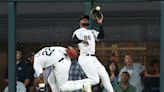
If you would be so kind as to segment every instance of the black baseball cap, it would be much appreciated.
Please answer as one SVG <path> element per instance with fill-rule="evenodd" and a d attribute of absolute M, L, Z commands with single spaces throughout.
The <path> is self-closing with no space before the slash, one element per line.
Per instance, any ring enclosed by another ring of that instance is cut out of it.
<path fill-rule="evenodd" d="M 89 16 L 87 15 L 83 15 L 85 16 L 81 16 L 80 20 L 85 19 L 85 18 L 89 20 Z"/>

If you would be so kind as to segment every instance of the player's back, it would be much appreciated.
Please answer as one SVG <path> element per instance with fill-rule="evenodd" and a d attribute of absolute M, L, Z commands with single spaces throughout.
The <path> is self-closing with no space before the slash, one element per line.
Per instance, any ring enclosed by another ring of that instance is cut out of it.
<path fill-rule="evenodd" d="M 46 47 L 42 49 L 37 53 L 35 55 L 34 61 L 41 65 L 44 69 L 45 68 L 57 63 L 61 58 L 65 57 L 66 51 L 67 50 L 63 47 L 59 47 L 58 45 L 58 47 L 53 46 L 51 47 Z"/>

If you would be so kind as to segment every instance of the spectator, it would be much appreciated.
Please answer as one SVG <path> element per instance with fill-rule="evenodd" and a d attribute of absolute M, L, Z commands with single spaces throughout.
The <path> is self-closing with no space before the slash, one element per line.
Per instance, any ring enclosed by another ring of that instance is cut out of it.
<path fill-rule="evenodd" d="M 125 58 L 125 65 L 121 70 L 119 74 L 119 80 L 120 82 L 121 75 L 123 71 L 125 71 L 129 72 L 130 76 L 131 77 L 129 81 L 131 85 L 132 85 L 136 88 L 136 92 L 142 92 L 143 88 L 144 88 L 141 81 L 141 76 L 139 75 L 145 71 L 144 65 L 143 67 L 141 64 L 137 63 L 133 63 L 133 59 L 131 55 L 127 54 L 127 56 L 126 54 L 124 60 Z"/>
<path fill-rule="evenodd" d="M 160 92 L 160 63 L 159 59 L 153 59 L 150 63 L 151 66 L 147 71 L 145 75 L 142 80 L 143 83 L 145 88 L 144 87 L 144 92 Z"/>
<path fill-rule="evenodd" d="M 23 83 L 24 83 L 25 86 L 28 87 L 30 81 L 28 75 L 28 67 L 24 60 L 22 58 L 22 52 L 19 50 L 17 50 L 16 53 L 16 75 L 17 81 L 19 81 Z M 6 69 L 5 78 L 6 82 L 8 82 L 8 69 Z"/>
<path fill-rule="evenodd" d="M 119 71 L 121 68 L 121 63 L 119 61 L 119 56 L 117 51 L 114 51 L 111 53 L 110 62 L 115 62 Z"/>
<path fill-rule="evenodd" d="M 129 83 L 130 75 L 128 72 L 122 72 L 121 75 L 121 82 L 115 87 L 114 88 L 115 92 L 136 92 L 136 88 Z"/>
<path fill-rule="evenodd" d="M 107 71 L 109 75 L 109 77 L 111 81 L 111 83 L 113 87 L 117 85 L 118 83 L 118 75 L 119 71 L 118 73 L 118 67 L 116 63 L 117 62 L 112 61 L 110 62 L 109 62 L 106 68 Z M 105 88 L 103 92 L 107 92 Z"/>
<path fill-rule="evenodd" d="M 119 61 L 119 56 L 117 52 L 115 51 L 111 53 L 110 61 L 114 61 L 117 65 Z"/>
<path fill-rule="evenodd" d="M 34 60 L 33 62 L 34 56 L 33 57 L 34 53 L 32 52 L 31 52 L 27 54 L 26 58 L 28 66 L 28 76 L 30 81 L 29 84 L 29 91 L 31 92 L 34 85 L 33 86 L 34 82 L 34 75 L 33 77 L 34 73 L 33 64 Z"/>
<path fill-rule="evenodd" d="M 145 76 L 152 77 L 159 77 L 160 75 L 160 60 L 158 59 L 153 59 L 150 64 L 151 65 L 150 69 L 147 70 L 147 75 Z"/>
<path fill-rule="evenodd" d="M 117 64 L 114 62 L 109 62 L 107 70 L 112 84 L 112 86 L 114 86 L 118 84 L 118 73 L 119 73 Z"/>
<path fill-rule="evenodd" d="M 25 84 L 26 87 L 29 83 L 28 72 L 28 67 L 24 60 L 22 60 L 22 52 L 18 50 L 16 52 L 16 61 L 17 75 L 18 81 L 20 81 Z"/>

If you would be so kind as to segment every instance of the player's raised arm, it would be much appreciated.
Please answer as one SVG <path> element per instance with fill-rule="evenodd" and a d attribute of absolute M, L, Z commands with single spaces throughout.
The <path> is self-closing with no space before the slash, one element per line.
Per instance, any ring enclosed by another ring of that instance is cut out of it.
<path fill-rule="evenodd" d="M 103 26 L 103 18 L 104 20 L 103 14 L 101 10 L 100 6 L 96 6 L 98 7 L 94 8 L 90 11 L 90 15 L 94 21 L 98 24 L 99 24 L 99 31 L 98 35 L 96 32 L 93 34 L 96 34 L 97 39 L 103 39 L 104 37 L 104 32 L 102 24 Z"/>
<path fill-rule="evenodd" d="M 103 24 L 103 17 L 99 19 L 97 17 L 96 21 L 98 25 L 99 23 L 99 33 L 97 37 L 97 39 L 103 39 L 105 34 L 104 35 Z"/>
<path fill-rule="evenodd" d="M 104 33 L 103 26 L 101 24 L 99 27 L 99 33 L 97 37 L 99 39 L 103 39 L 105 35 Z"/>

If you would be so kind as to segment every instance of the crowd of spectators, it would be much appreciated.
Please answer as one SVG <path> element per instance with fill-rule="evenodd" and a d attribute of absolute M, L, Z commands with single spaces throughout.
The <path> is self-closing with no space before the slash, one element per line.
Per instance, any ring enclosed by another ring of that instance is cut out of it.
<path fill-rule="evenodd" d="M 160 63 L 159 59 L 152 59 L 152 61 L 150 62 L 150 66 L 151 67 L 147 68 L 139 63 L 135 63 L 133 59 L 133 56 L 129 54 L 126 54 L 124 57 L 124 64 L 125 65 L 121 66 L 118 64 L 122 61 L 119 61 L 119 56 L 117 52 L 113 52 L 111 55 L 111 56 L 107 65 L 105 66 L 107 71 L 113 87 L 115 92 L 159 92 L 159 87 L 160 67 Z M 26 54 L 25 57 L 26 58 L 23 58 L 22 51 L 18 50 L 16 52 L 16 76 L 17 84 L 16 82 L 17 88 L 17 92 L 40 92 L 38 88 L 37 89 L 37 84 L 35 80 L 35 73 L 33 67 L 33 58 L 34 53 L 32 52 Z M 73 58 L 75 59 L 72 59 L 72 64 L 70 70 L 69 76 L 69 80 L 77 80 L 85 78 L 87 78 L 87 77 L 79 64 L 77 58 Z M 95 85 L 91 88 L 93 88 L 93 92 L 107 92 L 105 88 L 102 86 L 101 81 L 100 82 L 98 85 Z M 45 79 L 48 79 L 50 68 L 49 69 L 45 69 Z M 8 83 L 8 77 L 7 72 L 8 74 L 7 66 L 4 80 Z M 51 92 L 51 90 L 47 82 L 47 84 L 46 92 Z M 154 80 L 155 86 L 154 85 L 150 85 L 151 80 Z M 8 87 L 6 87 L 5 89 L 4 87 L 4 92 L 8 92 Z M 76 90 L 78 91 L 73 91 L 76 92 L 82 92 L 82 90 Z M 56 83 L 51 80 L 49 80 L 50 82 L 54 83 Z"/>

